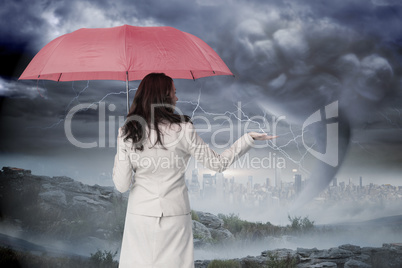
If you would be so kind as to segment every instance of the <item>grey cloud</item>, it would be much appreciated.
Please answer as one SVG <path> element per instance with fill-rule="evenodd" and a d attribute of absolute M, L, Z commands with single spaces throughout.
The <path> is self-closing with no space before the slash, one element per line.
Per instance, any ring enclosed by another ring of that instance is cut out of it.
<path fill-rule="evenodd" d="M 49 10 L 59 21 L 57 25 L 59 31 L 73 30 L 73 26 L 81 24 L 85 27 L 84 8 L 80 10 L 76 7 L 93 7 L 93 18 L 96 22 L 96 14 L 103 13 L 100 17 L 108 18 L 98 26 L 110 26 L 111 21 L 119 16 L 121 21 L 152 21 L 156 24 L 173 25 L 209 40 L 213 46 L 237 75 L 236 81 L 248 90 L 232 87 L 235 91 L 232 96 L 245 97 L 249 100 L 256 96 L 261 96 L 261 91 L 266 91 L 271 101 L 276 101 L 275 96 L 289 102 L 314 92 L 318 95 L 314 99 L 322 97 L 327 100 L 336 97 L 338 88 L 336 79 L 342 79 L 348 72 L 342 72 L 343 66 L 335 71 L 326 69 L 336 69 L 336 61 L 347 55 L 352 54 L 361 59 L 368 56 L 373 48 L 367 47 L 365 55 L 361 55 L 359 36 L 355 31 L 358 27 L 354 24 L 346 24 L 348 17 L 339 17 L 337 12 L 344 11 L 346 15 L 358 11 L 364 14 L 371 12 L 373 7 L 364 7 L 361 1 L 353 1 L 354 5 L 344 7 L 336 3 L 330 3 L 329 6 L 334 7 L 336 11 L 331 13 L 331 8 L 310 2 L 306 6 L 291 1 L 287 6 L 278 1 L 263 3 L 253 2 L 248 5 L 242 1 L 220 4 L 216 3 L 213 7 L 180 2 L 168 3 L 161 1 L 138 1 L 134 4 L 129 1 L 121 1 L 117 3 L 86 1 L 81 4 L 76 0 L 68 4 L 48 2 L 35 9 Z M 208 96 L 213 91 L 207 85 L 202 91 Z M 316 87 L 321 82 L 328 85 L 321 87 Z M 217 82 L 223 87 L 229 84 Z M 225 25 L 226 31 L 218 30 Z M 308 77 L 317 77 L 308 82 Z M 50 23 L 42 18 L 47 26 Z M 337 88 L 331 92 L 328 88 Z M 332 18 L 328 20 L 325 15 Z"/>
<path fill-rule="evenodd" d="M 402 5 L 402 3 L 400 1 L 396 0 L 372 0 L 372 2 L 374 5 L 383 6 L 389 6 L 398 5 Z"/>
<path fill-rule="evenodd" d="M 6 80 L 0 77 L 0 96 L 3 97 L 22 98 L 26 98 L 33 99 L 39 97 L 37 96 L 41 96 L 45 98 L 45 91 L 42 87 L 33 85 L 32 83 L 25 83 L 23 82 L 19 83 L 15 81 L 11 80 Z"/>
<path fill-rule="evenodd" d="M 246 74 L 242 78 L 243 83 L 252 83 L 261 88 L 260 93 L 264 91 L 271 98 L 276 96 L 276 100 L 284 102 L 299 98 L 306 98 L 306 106 L 310 106 L 309 98 L 315 98 L 314 110 L 318 106 L 340 97 L 341 94 L 349 94 L 345 89 L 345 82 L 350 87 L 355 88 L 364 97 L 371 99 L 376 98 L 379 102 L 384 94 L 375 97 L 371 95 L 387 91 L 382 89 L 386 83 L 395 85 L 387 81 L 393 80 L 393 68 L 388 60 L 375 52 L 387 55 L 381 50 L 373 48 L 366 49 L 364 54 L 359 50 L 361 41 L 365 39 L 371 42 L 370 37 L 365 37 L 356 32 L 334 22 L 318 19 L 313 21 L 299 22 L 299 29 L 293 28 L 278 28 L 271 37 L 263 32 L 263 27 L 256 22 L 246 23 L 255 27 L 244 28 L 240 25 L 238 44 L 232 54 L 235 59 L 235 66 L 239 73 Z M 354 82 L 354 86 L 350 86 L 351 72 L 356 72 L 360 78 L 360 83 Z M 261 51 L 260 44 L 270 53 L 263 54 L 254 51 Z M 382 80 L 377 84 L 371 82 Z"/>
<path fill-rule="evenodd" d="M 335 61 L 335 62 L 332 68 L 337 75 L 339 75 L 344 83 L 348 83 L 351 80 L 356 76 L 360 69 L 360 61 L 356 55 L 352 53 L 348 53 L 348 54 L 343 55 Z"/>
<path fill-rule="evenodd" d="M 273 39 L 276 43 L 285 59 L 289 61 L 300 60 L 305 60 L 308 56 L 309 51 L 309 47 L 303 33 L 299 30 L 294 28 L 288 29 L 280 29 L 273 34 Z"/>
<path fill-rule="evenodd" d="M 339 163 L 341 163 L 349 145 L 350 128 L 355 127 L 364 122 L 384 104 L 385 96 L 391 91 L 401 90 L 397 82 L 401 78 L 395 78 L 393 69 L 398 67 L 398 63 L 389 61 L 386 57 L 393 52 L 387 52 L 387 47 L 371 46 L 377 38 L 370 35 L 373 31 L 358 31 L 360 25 L 349 26 L 340 21 L 323 17 L 317 12 L 313 16 L 286 17 L 273 34 L 263 31 L 264 26 L 254 22 L 249 24 L 255 27 L 240 27 L 241 38 L 236 50 L 232 50 L 238 72 L 247 74 L 243 83 L 253 84 L 257 87 L 253 92 L 260 106 L 268 110 L 272 109 L 277 114 L 285 114 L 288 119 L 300 124 L 315 111 L 336 100 L 340 100 L 340 110 Z M 337 171 L 339 167 L 329 167 L 317 160 L 317 165 L 312 174 L 312 186 L 301 197 L 299 201 L 303 203 L 326 187 Z M 326 132 L 316 128 L 312 130 L 315 135 L 319 151 L 325 151 Z M 260 43 L 264 43 L 271 53 L 257 55 Z M 275 57 L 275 66 L 270 66 L 269 59 Z M 356 78 L 347 72 L 351 71 L 356 74 Z M 308 20 L 299 20 L 306 17 Z M 312 6 L 312 10 L 317 7 Z"/>
<path fill-rule="evenodd" d="M 393 70 L 388 61 L 384 58 L 377 55 L 370 55 L 362 59 L 361 64 L 361 69 L 357 90 L 361 95 L 371 100 L 380 100 L 390 88 L 389 87 L 393 78 Z"/>
<path fill-rule="evenodd" d="M 402 8 L 398 1 L 388 0 L 375 0 L 370 2 L 362 0 L 350 0 L 346 5 L 344 1 L 334 1 L 314 5 L 310 5 L 311 11 L 311 16 L 315 17 L 319 16 L 323 17 L 327 17 L 342 25 L 343 25 L 363 34 L 370 35 L 374 38 L 378 38 L 382 41 L 391 42 L 401 37 L 402 27 L 397 21 L 399 21 L 402 13 Z"/>
<path fill-rule="evenodd" d="M 37 5 L 32 1 L 3 1 L 0 13 L 1 18 L 5 22 L 0 29 L 1 37 L 2 35 L 1 43 L 6 43 L 15 46 L 22 46 L 29 48 L 27 44 L 32 42 L 33 40 L 37 40 L 37 37 L 40 36 L 41 30 L 45 29 L 48 25 L 40 16 L 42 9 L 41 5 Z"/>

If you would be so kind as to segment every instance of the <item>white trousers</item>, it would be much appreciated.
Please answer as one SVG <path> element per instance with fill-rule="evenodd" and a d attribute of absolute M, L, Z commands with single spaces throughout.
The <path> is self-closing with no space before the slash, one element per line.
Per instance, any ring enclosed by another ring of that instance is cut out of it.
<path fill-rule="evenodd" d="M 170 268 L 194 268 L 194 263 L 193 240 L 191 214 L 172 216 L 168 216 L 156 217 L 139 215 L 127 213 L 125 223 L 122 245 L 119 264 L 119 268 Z"/>

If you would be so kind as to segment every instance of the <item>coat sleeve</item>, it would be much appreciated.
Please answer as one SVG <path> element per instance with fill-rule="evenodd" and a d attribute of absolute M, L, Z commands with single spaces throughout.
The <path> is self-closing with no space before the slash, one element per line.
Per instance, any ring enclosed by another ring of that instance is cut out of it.
<path fill-rule="evenodd" d="M 133 174 L 133 168 L 130 160 L 129 153 L 125 144 L 123 140 L 122 131 L 119 127 L 119 133 L 117 139 L 117 152 L 115 156 L 113 171 L 113 177 L 112 175 L 113 181 L 115 186 L 118 191 L 123 193 L 129 189 L 132 182 Z"/>
<path fill-rule="evenodd" d="M 237 140 L 231 147 L 227 149 L 221 154 L 217 153 L 208 146 L 197 133 L 192 123 L 186 123 L 185 126 L 185 134 L 184 136 L 186 140 L 187 149 L 196 160 L 201 163 L 207 168 L 217 172 L 222 172 L 228 168 L 231 164 L 237 160 L 247 152 L 254 144 L 254 139 L 247 133 Z"/>

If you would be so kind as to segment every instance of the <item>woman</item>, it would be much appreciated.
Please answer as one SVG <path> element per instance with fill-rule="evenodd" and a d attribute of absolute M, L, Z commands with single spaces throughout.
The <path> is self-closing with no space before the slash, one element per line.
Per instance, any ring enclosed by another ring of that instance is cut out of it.
<path fill-rule="evenodd" d="M 193 242 L 191 212 L 186 184 L 184 175 L 190 156 L 193 156 L 206 167 L 218 172 L 222 172 L 252 147 L 254 140 L 267 140 L 273 137 L 253 132 L 244 135 L 229 148 L 220 155 L 210 149 L 197 134 L 188 116 L 174 114 L 177 99 L 174 81 L 163 73 L 151 73 L 142 80 L 135 95 L 128 117 L 124 126 L 120 128 L 117 140 L 117 153 L 115 159 L 113 171 L 113 179 L 116 189 L 121 192 L 130 190 L 120 258 L 120 267 L 165 267 L 183 268 L 194 267 L 193 252 Z M 135 174 L 133 179 L 133 170 Z"/>

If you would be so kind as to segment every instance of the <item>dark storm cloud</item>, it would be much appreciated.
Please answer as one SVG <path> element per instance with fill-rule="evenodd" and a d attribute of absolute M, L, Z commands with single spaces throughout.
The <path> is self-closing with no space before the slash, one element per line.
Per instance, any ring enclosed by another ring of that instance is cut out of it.
<path fill-rule="evenodd" d="M 34 1 L 2 1 L 2 8 L 0 12 L 0 15 L 3 22 L 0 29 L 1 37 L 0 43 L 3 45 L 7 45 L 11 48 L 18 49 L 30 49 L 26 46 L 37 39 L 40 34 L 48 25 L 47 21 L 40 17 L 43 10 L 43 5 L 39 4 L 39 5 Z"/>
<path fill-rule="evenodd" d="M 402 27 L 399 22 L 402 15 L 402 10 L 400 1 L 370 1 L 364 1 L 352 0 L 345 4 L 344 1 L 333 1 L 324 3 L 324 2 L 316 1 L 317 5 L 312 5 L 311 16 L 317 17 L 317 15 L 323 17 L 328 17 L 343 25 L 361 32 L 368 35 L 372 35 L 381 39 L 381 41 L 394 41 L 400 39 L 402 36 Z"/>
<path fill-rule="evenodd" d="M 28 2 L 8 3 L 5 9 L 18 11 L 20 17 L 26 17 L 31 30 L 23 32 L 19 29 L 22 23 L 14 19 L 8 30 L 2 30 L 15 43 L 31 42 L 31 47 L 38 49 L 56 36 L 75 30 L 80 27 L 107 27 L 119 23 L 132 23 L 162 25 L 171 25 L 199 36 L 208 42 L 224 59 L 237 77 L 235 82 L 242 86 L 220 82 L 223 87 L 231 86 L 234 91 L 230 97 L 251 99 L 259 94 L 261 90 L 268 90 L 269 94 L 288 101 L 292 105 L 284 109 L 303 109 L 307 106 L 311 107 L 306 114 L 317 108 L 311 104 L 320 103 L 321 98 L 328 101 L 339 97 L 341 84 L 338 71 L 347 66 L 353 67 L 353 59 L 360 66 L 360 61 L 368 57 L 375 57 L 387 61 L 392 71 L 399 70 L 392 62 L 392 57 L 383 57 L 385 49 L 377 39 L 387 32 L 387 41 L 397 32 L 400 26 L 393 19 L 401 10 L 390 1 L 377 1 L 373 4 L 363 1 L 349 1 L 325 3 L 318 1 L 305 1 L 301 3 L 294 1 L 271 1 L 267 2 L 231 1 L 216 2 L 156 1 L 123 1 L 111 3 L 107 1 L 44 1 L 40 4 Z M 206 82 L 203 92 L 206 97 L 205 106 L 210 103 L 212 92 L 216 92 L 214 88 L 209 87 L 210 82 Z M 356 90 L 366 97 L 379 98 L 382 92 L 367 92 Z M 363 34 L 378 33 L 375 38 L 366 38 Z M 336 64 L 342 66 L 336 70 L 324 70 L 328 68 L 336 69 Z M 226 91 L 220 91 L 220 96 L 225 98 Z M 311 96 L 306 100 L 299 99 L 304 96 Z M 299 105 L 304 101 L 307 105 Z"/>
<path fill-rule="evenodd" d="M 40 14 L 40 6 L 33 4 L 34 1 L 24 1 L 27 3 L 23 3 L 19 1 L 2 1 L 0 13 L 1 22 L 0 31 L 0 76 L 10 77 L 14 76 L 16 71 L 19 75 L 29 62 L 32 52 L 36 50 L 37 42 L 42 30 L 47 27 L 47 22 L 42 19 L 37 15 Z M 33 43 L 35 48 L 31 49 Z M 21 5 L 25 6 L 23 9 Z"/>
<path fill-rule="evenodd" d="M 311 6 L 304 6 L 292 1 L 289 9 L 262 14 L 255 10 L 255 18 L 239 21 L 233 32 L 233 41 L 223 54 L 231 60 L 231 69 L 240 76 L 239 82 L 249 89 L 239 93 L 239 97 L 245 96 L 251 98 L 257 95 L 259 99 L 266 94 L 264 102 L 268 101 L 280 113 L 287 114 L 289 118 L 308 115 L 329 102 L 340 98 L 349 99 L 349 103 L 343 105 L 349 106 L 351 101 L 357 101 L 357 107 L 375 105 L 389 97 L 397 95 L 400 88 L 400 63 L 393 56 L 399 52 L 383 42 L 379 34 L 384 32 L 371 25 L 378 25 L 376 21 L 389 16 L 372 14 L 378 12 L 376 8 L 364 1 L 354 1 L 353 5 L 345 5 L 339 8 L 345 17 L 332 15 L 329 10 L 337 10 L 334 4 L 326 5 L 318 1 L 307 1 Z M 358 21 L 360 17 L 370 17 L 370 24 L 348 24 L 348 12 L 353 12 L 363 9 L 362 14 L 353 14 L 353 18 Z M 399 33 L 399 24 L 390 19 L 388 27 L 390 33 Z M 397 41 L 399 37 L 388 34 L 387 41 Z M 366 120 L 364 109 L 359 120 Z M 401 8 L 397 8 L 394 13 L 398 13 Z"/>

